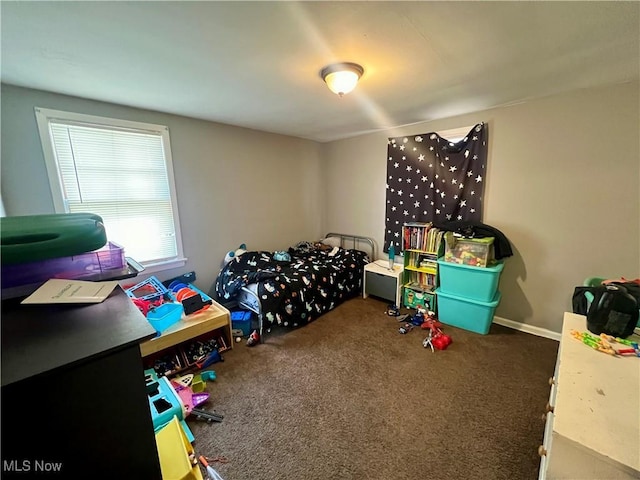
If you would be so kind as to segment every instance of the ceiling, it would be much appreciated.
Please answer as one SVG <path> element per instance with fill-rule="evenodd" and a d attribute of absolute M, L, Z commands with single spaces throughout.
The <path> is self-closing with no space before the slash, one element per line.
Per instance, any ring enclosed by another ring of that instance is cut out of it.
<path fill-rule="evenodd" d="M 1 79 L 4 83 L 203 119 L 324 142 L 393 127 L 458 115 L 575 89 L 636 80 L 640 73 L 640 2 L 238 2 L 57 2 L 1 1 Z M 366 71 L 355 91 L 341 98 L 330 92 L 319 76 L 322 67 L 337 60 L 360 63 Z"/>

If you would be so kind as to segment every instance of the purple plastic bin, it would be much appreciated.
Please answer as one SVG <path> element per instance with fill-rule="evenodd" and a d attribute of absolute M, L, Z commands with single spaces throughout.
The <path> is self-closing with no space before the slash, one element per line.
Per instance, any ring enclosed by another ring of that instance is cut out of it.
<path fill-rule="evenodd" d="M 52 278 L 88 280 L 105 273 L 112 273 L 116 275 L 128 271 L 123 247 L 109 241 L 105 246 L 97 250 L 77 255 L 21 264 L 3 265 L 1 270 L 2 280 L 2 289 L 44 282 Z"/>

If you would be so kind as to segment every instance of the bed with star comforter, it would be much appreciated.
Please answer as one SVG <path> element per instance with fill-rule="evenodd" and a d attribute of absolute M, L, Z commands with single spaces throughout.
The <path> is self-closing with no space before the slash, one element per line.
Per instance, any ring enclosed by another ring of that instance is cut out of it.
<path fill-rule="evenodd" d="M 332 249 L 306 242 L 301 242 L 288 250 L 290 260 L 275 260 L 274 252 L 260 251 L 248 251 L 230 261 L 220 272 L 216 281 L 216 293 L 220 302 L 236 301 L 241 307 L 257 312 L 261 331 L 272 326 L 297 327 L 311 322 L 348 299 L 358 295 L 361 291 L 364 267 L 369 261 L 369 255 L 364 251 L 336 246 Z"/>

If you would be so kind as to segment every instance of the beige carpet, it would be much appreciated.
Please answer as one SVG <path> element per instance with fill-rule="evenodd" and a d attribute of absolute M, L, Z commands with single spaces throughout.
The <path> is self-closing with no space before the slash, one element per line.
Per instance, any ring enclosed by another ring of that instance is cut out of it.
<path fill-rule="evenodd" d="M 228 462 L 212 464 L 225 480 L 266 479 L 425 479 L 524 480 L 537 478 L 539 462 L 537 447 L 541 444 L 544 424 L 541 418 L 549 393 L 548 378 L 553 374 L 558 342 L 494 325 L 486 336 L 447 326 L 443 329 L 454 339 L 448 350 L 432 352 L 422 347 L 423 333 L 417 328 L 405 335 L 399 334 L 396 320 L 383 314 L 387 303 L 373 298 L 351 300 L 312 323 L 297 330 L 275 331 L 266 337 L 266 343 L 250 348 L 243 342 L 224 355 L 225 362 L 212 365 L 218 380 L 206 384 L 212 398 L 202 407 L 225 415 L 222 424 L 188 420 L 196 439 L 196 452 L 208 457 L 225 456 Z"/>

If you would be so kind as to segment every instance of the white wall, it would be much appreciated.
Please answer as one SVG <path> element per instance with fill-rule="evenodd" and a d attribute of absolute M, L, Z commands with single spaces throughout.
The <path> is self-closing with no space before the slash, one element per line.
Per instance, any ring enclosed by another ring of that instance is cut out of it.
<path fill-rule="evenodd" d="M 324 144 L 170 115 L 118 106 L 6 85 L 2 85 L 2 195 L 8 215 L 51 213 L 53 209 L 33 108 L 37 106 L 167 125 L 170 129 L 183 238 L 189 262 L 185 268 L 157 275 L 162 279 L 195 269 L 200 287 L 207 289 L 216 277 L 223 254 L 245 241 L 251 249 L 282 249 L 302 239 L 314 239 L 329 230 L 375 237 L 380 252 L 384 230 L 387 137 L 443 130 L 485 121 L 489 128 L 489 153 L 484 222 L 499 228 L 510 239 L 516 255 L 508 259 L 499 285 L 503 295 L 497 316 L 560 332 L 563 311 L 570 310 L 572 289 L 589 276 L 640 278 L 640 87 L 637 82 L 568 93 L 515 105 Z"/>
<path fill-rule="evenodd" d="M 165 125 L 169 127 L 184 248 L 189 261 L 185 267 L 156 275 L 162 280 L 193 270 L 197 275 L 196 285 L 207 291 L 215 278 L 225 253 L 245 242 L 250 249 L 281 250 L 303 239 L 320 238 L 322 199 L 318 178 L 320 174 L 319 144 L 311 141 L 155 112 L 141 110 L 2 84 L 1 180 L 4 205 L 8 215 L 53 213 L 54 209 L 34 113 L 34 106 Z"/>
<path fill-rule="evenodd" d="M 571 310 L 572 289 L 589 276 L 639 278 L 640 274 L 640 142 L 640 86 L 638 82 L 577 91 L 515 105 L 358 137 L 322 145 L 323 173 L 326 201 L 323 220 L 323 230 L 353 231 L 374 237 L 380 248 L 384 237 L 386 159 L 387 137 L 418 134 L 486 122 L 489 128 L 489 157 L 483 222 L 501 229 L 511 242 L 516 255 L 506 260 L 499 287 L 502 293 L 502 300 L 496 312 L 497 316 L 559 332 L 564 311 Z"/>

